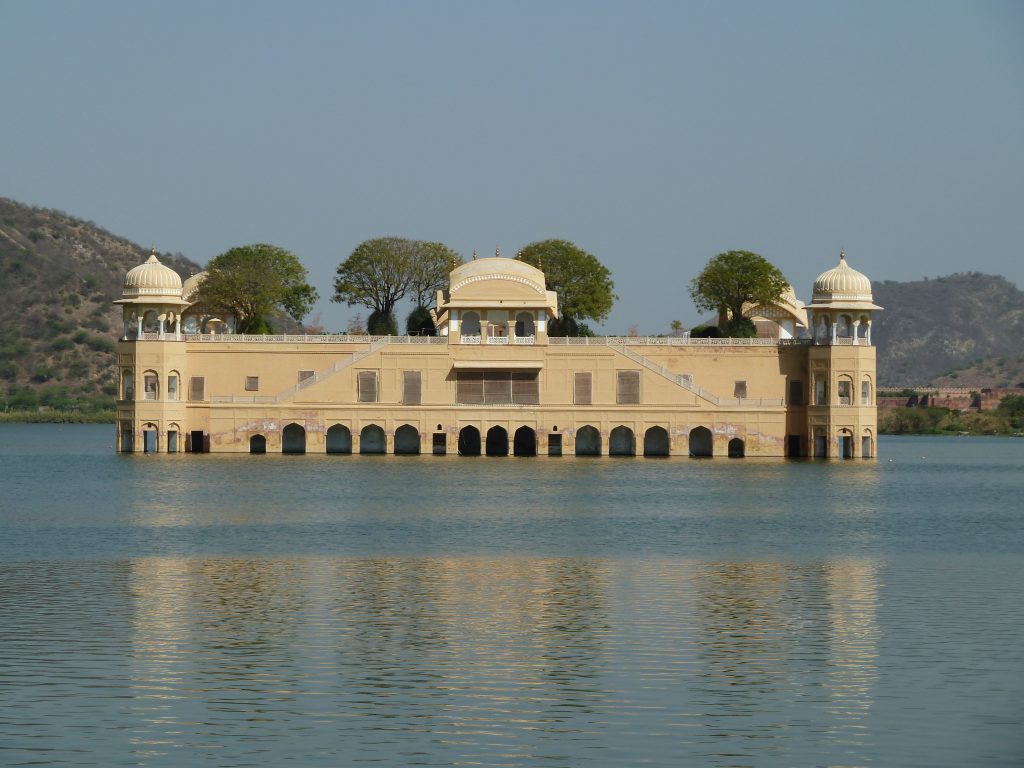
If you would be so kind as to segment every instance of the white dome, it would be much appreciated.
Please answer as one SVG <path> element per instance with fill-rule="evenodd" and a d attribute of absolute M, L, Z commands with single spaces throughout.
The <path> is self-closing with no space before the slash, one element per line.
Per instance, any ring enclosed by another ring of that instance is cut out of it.
<path fill-rule="evenodd" d="M 160 262 L 153 251 L 147 261 L 131 270 L 126 274 L 122 294 L 122 298 L 149 297 L 166 297 L 181 298 L 182 284 L 180 276 L 171 269 Z"/>
<path fill-rule="evenodd" d="M 839 264 L 834 268 L 820 274 L 814 282 L 812 302 L 849 301 L 871 303 L 873 299 L 871 281 L 863 274 L 849 267 L 845 258 L 845 254 L 841 251 Z"/>

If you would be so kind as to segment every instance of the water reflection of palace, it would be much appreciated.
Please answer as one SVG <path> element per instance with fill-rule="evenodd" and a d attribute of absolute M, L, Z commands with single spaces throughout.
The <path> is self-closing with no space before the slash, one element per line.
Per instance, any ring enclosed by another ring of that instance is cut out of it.
<path fill-rule="evenodd" d="M 216 317 L 200 301 L 202 274 L 183 281 L 154 255 L 127 273 L 121 300 L 125 330 L 119 346 L 118 446 L 120 451 L 367 454 L 582 455 L 733 457 L 758 456 L 873 457 L 876 451 L 875 351 L 870 338 L 874 305 L 869 278 L 849 267 L 844 257 L 814 280 L 812 301 L 806 305 L 790 290 L 772 305 L 746 308 L 759 329 L 759 338 L 621 337 L 568 338 L 549 336 L 549 323 L 559 317 L 557 300 L 542 271 L 516 259 L 483 258 L 456 267 L 432 310 L 436 336 L 266 335 L 235 334 L 232 317 Z"/>

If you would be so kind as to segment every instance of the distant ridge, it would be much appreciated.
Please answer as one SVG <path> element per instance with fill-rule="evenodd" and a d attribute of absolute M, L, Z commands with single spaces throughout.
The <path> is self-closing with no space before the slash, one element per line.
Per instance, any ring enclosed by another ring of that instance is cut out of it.
<path fill-rule="evenodd" d="M 990 371 L 992 379 L 973 375 L 961 385 L 995 387 L 1017 385 L 1011 368 L 995 364 L 998 358 L 1017 360 L 1024 346 L 1024 292 L 1003 277 L 969 271 L 935 279 L 909 282 L 886 281 L 873 283 L 874 300 L 885 309 L 876 315 L 873 339 L 878 345 L 878 373 L 880 386 L 901 386 L 909 382 L 928 386 L 940 379 L 948 385 L 956 381 L 944 375 L 965 368 Z"/>
<path fill-rule="evenodd" d="M 78 407 L 85 408 L 112 407 L 116 389 L 116 367 L 113 350 L 122 325 L 120 309 L 110 303 L 119 296 L 124 273 L 144 260 L 149 251 L 92 223 L 56 210 L 32 207 L 0 196 L 0 282 L 3 300 L 0 304 L 0 407 L 15 409 L 34 408 L 40 405 L 56 408 Z M 185 277 L 202 269 L 199 265 L 179 254 L 160 254 L 160 260 Z"/>

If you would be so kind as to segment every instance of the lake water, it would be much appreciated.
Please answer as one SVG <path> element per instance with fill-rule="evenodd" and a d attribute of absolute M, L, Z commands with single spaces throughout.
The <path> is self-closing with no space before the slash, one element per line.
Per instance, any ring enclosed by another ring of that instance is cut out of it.
<path fill-rule="evenodd" d="M 0 425 L 0 765 L 433 766 L 953 766 L 1024 765 L 1024 440 L 971 438 L 882 438 L 879 461 L 803 462 L 744 460 L 305 456 L 115 455 L 110 426 Z"/>

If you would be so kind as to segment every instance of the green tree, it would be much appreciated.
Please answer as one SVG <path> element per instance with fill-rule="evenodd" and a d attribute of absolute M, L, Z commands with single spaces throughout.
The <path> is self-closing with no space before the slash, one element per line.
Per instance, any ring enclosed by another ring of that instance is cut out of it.
<path fill-rule="evenodd" d="M 397 321 L 394 314 L 376 310 L 368 316 L 367 325 L 367 332 L 371 335 L 398 335 Z"/>
<path fill-rule="evenodd" d="M 708 311 L 718 311 L 720 330 L 731 336 L 745 336 L 754 334 L 754 324 L 742 314 L 745 303 L 769 305 L 779 300 L 788 286 L 786 279 L 780 270 L 758 254 L 747 251 L 728 251 L 712 258 L 700 274 L 691 281 L 690 294 L 698 309 Z"/>
<path fill-rule="evenodd" d="M 358 245 L 351 255 L 338 266 L 333 301 L 365 306 L 375 313 L 392 314 L 398 302 L 410 292 L 417 306 L 425 306 L 436 290 L 446 284 L 449 272 L 461 262 L 461 257 L 443 244 L 392 237 L 370 239 Z"/>
<path fill-rule="evenodd" d="M 542 270 L 545 274 L 547 289 L 555 291 L 558 297 L 560 318 L 549 325 L 549 335 L 592 335 L 586 325 L 579 321 L 587 318 L 600 323 L 609 315 L 616 297 L 610 271 L 594 256 L 566 240 L 550 239 L 529 244 L 518 254 L 521 260 Z"/>
<path fill-rule="evenodd" d="M 310 310 L 318 295 L 316 290 L 307 283 L 307 271 L 294 254 L 282 248 L 266 244 L 252 244 L 231 249 L 211 260 L 206 277 L 199 287 L 199 300 L 208 307 L 233 313 L 239 333 L 264 333 L 272 330 L 268 320 L 276 313 L 284 312 L 299 322 Z"/>
<path fill-rule="evenodd" d="M 415 302 L 417 308 L 427 307 L 432 301 L 437 291 L 447 286 L 450 272 L 462 263 L 462 257 L 446 245 L 436 242 L 410 241 L 411 254 L 409 267 L 410 273 L 409 291 Z"/>
<path fill-rule="evenodd" d="M 436 336 L 437 332 L 434 322 L 429 310 L 424 306 L 416 306 L 408 316 L 406 326 L 406 334 L 411 335 Z"/>

